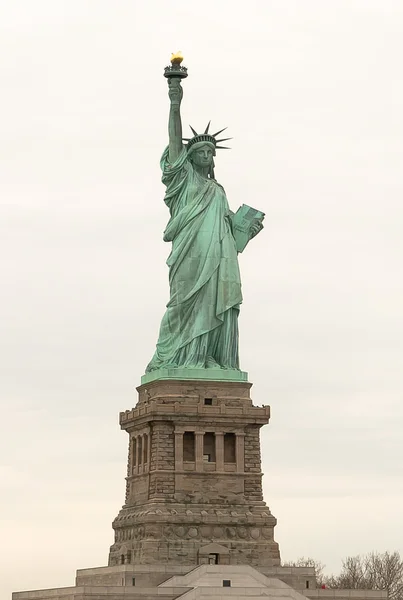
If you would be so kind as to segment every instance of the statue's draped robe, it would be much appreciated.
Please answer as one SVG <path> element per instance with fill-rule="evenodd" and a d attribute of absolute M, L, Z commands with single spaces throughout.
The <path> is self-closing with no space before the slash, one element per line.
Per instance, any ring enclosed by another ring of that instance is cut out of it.
<path fill-rule="evenodd" d="M 238 346 L 238 321 L 239 305 L 242 300 L 240 275 L 236 248 L 231 225 L 231 214 L 224 190 L 216 181 L 204 178 L 196 172 L 188 158 L 184 148 L 175 163 L 169 164 L 167 148 L 161 157 L 162 180 L 166 187 L 165 202 L 169 208 L 171 216 L 164 234 L 164 241 L 172 242 L 172 250 L 167 261 L 169 267 L 170 299 L 162 321 L 155 354 L 148 366 L 147 371 L 163 368 L 202 368 L 219 366 L 223 368 L 239 369 Z"/>

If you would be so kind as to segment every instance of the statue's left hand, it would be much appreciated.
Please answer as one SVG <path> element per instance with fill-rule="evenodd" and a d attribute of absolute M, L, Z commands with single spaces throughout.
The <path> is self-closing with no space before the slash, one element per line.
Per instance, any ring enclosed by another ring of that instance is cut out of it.
<path fill-rule="evenodd" d="M 249 231 L 249 239 L 251 239 L 255 237 L 263 228 L 264 226 L 262 225 L 264 224 L 259 221 L 252 224 Z"/>

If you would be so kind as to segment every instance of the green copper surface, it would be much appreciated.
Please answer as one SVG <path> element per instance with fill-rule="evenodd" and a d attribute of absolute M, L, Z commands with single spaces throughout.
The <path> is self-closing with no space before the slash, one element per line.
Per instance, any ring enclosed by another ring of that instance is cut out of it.
<path fill-rule="evenodd" d="M 198 379 L 213 381 L 231 381 L 236 382 L 248 380 L 248 375 L 246 372 L 236 369 L 226 369 L 184 368 L 173 368 L 171 369 L 160 369 L 149 372 L 142 376 L 141 381 L 141 385 L 157 380 L 175 380 L 200 380 Z"/>
<path fill-rule="evenodd" d="M 242 381 L 247 380 L 247 374 L 239 370 L 238 329 L 238 315 L 242 297 L 237 244 L 234 235 L 234 215 L 230 210 L 224 189 L 214 178 L 214 161 L 216 142 L 214 136 L 196 135 L 187 146 L 183 146 L 180 107 L 183 94 L 180 79 L 168 79 L 171 104 L 169 120 L 169 144 L 161 157 L 162 181 L 166 187 L 165 202 L 169 209 L 170 218 L 164 233 L 164 241 L 171 242 L 172 249 L 167 262 L 169 269 L 170 297 L 162 320 L 155 354 L 147 367 L 142 383 L 157 379 L 204 379 Z M 262 228 L 261 220 L 254 219 L 247 230 L 247 240 L 255 236 Z"/>

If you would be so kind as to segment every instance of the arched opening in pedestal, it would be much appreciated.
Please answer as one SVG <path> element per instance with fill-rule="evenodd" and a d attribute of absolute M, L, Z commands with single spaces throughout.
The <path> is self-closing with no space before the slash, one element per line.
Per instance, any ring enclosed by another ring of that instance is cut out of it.
<path fill-rule="evenodd" d="M 229 548 L 220 544 L 212 543 L 207 545 L 200 548 L 198 552 L 198 564 L 230 564 L 230 552 Z"/>

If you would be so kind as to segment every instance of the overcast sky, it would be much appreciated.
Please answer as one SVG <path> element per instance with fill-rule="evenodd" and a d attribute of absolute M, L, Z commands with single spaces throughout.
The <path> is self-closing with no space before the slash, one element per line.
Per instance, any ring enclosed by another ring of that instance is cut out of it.
<path fill-rule="evenodd" d="M 245 202 L 266 212 L 265 228 L 240 257 L 244 299 L 240 319 L 242 369 L 249 372 L 255 404 L 271 404 L 272 422 L 262 430 L 265 499 L 279 522 L 275 534 L 284 560 L 310 555 L 326 564 L 327 573 L 338 571 L 343 556 L 375 550 L 403 550 L 403 395 L 402 384 L 403 296 L 402 279 L 403 3 L 399 0 L 210 0 L 176 3 L 159 0 L 0 0 L 0 193 L 1 369 L 0 510 L 0 600 L 9 600 L 10 591 L 73 585 L 76 568 L 105 565 L 113 538 L 111 524 L 123 502 L 128 437 L 118 427 L 118 413 L 136 404 L 135 388 L 152 354 L 168 294 L 167 245 L 161 238 L 167 219 L 158 161 L 167 140 L 168 95 L 163 70 L 172 51 L 183 50 L 190 77 L 184 82 L 183 121 L 199 129 L 211 119 L 216 130 L 228 125 L 232 151 L 222 151 L 216 159 L 216 177 L 224 185 L 232 210 Z"/>

